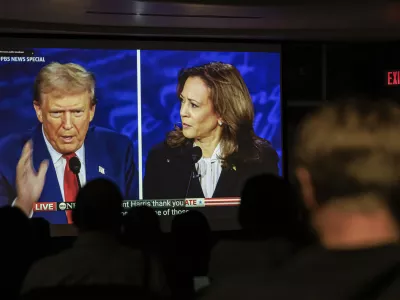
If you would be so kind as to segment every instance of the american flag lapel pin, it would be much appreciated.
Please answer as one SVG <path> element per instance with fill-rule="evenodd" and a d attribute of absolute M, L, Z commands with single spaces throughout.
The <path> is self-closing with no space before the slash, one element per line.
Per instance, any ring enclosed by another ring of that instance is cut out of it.
<path fill-rule="evenodd" d="M 101 166 L 99 166 L 99 173 L 100 173 L 104 175 L 105 173 L 105 169 Z"/>

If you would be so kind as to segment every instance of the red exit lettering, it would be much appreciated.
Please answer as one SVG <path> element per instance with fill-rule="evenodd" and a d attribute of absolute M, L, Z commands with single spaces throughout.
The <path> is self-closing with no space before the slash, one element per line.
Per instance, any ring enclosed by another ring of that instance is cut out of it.
<path fill-rule="evenodd" d="M 197 205 L 197 200 L 195 199 L 188 199 L 186 200 L 185 201 L 185 206 L 193 206 Z"/>
<path fill-rule="evenodd" d="M 56 206 L 56 202 L 39 202 L 34 204 L 34 211 L 55 211 L 57 210 Z"/>
<path fill-rule="evenodd" d="M 392 72 L 387 72 L 387 84 L 390 85 L 399 85 L 400 83 L 400 77 L 399 79 L 400 72 L 398 71 L 390 71 Z"/>

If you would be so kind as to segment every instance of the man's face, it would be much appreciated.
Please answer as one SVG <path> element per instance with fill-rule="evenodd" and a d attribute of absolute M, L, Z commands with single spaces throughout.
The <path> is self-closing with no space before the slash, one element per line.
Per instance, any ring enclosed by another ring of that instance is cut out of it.
<path fill-rule="evenodd" d="M 68 154 L 77 151 L 83 144 L 88 130 L 89 124 L 93 119 L 95 111 L 95 105 L 91 105 L 89 93 L 86 92 L 82 93 L 72 94 L 54 97 L 56 95 L 48 94 L 43 94 L 41 103 L 35 102 L 34 106 L 38 119 L 43 125 L 44 132 L 47 139 L 56 151 L 62 154 Z"/>

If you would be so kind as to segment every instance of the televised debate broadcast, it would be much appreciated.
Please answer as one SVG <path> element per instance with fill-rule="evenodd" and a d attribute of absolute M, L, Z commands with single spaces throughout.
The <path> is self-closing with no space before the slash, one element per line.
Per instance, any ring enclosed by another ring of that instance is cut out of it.
<path fill-rule="evenodd" d="M 20 49 L 0 49 L 0 206 L 10 205 L 20 207 L 29 217 L 43 217 L 52 224 L 71 224 L 75 197 L 81 187 L 94 178 L 105 178 L 115 182 L 124 197 L 123 210 L 143 205 L 152 206 L 161 218 L 169 218 L 192 209 L 220 216 L 239 205 L 241 190 L 248 178 L 263 173 L 282 174 L 281 109 L 280 82 L 280 53 L 276 51 L 261 52 L 164 50 L 133 49 L 129 50 L 60 48 L 26 48 Z"/>

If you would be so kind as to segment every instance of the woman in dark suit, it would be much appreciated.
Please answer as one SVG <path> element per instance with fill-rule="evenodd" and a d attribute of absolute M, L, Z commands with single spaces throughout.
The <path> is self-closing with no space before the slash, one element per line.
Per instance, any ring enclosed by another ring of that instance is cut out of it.
<path fill-rule="evenodd" d="M 182 127 L 176 126 L 174 130 L 168 133 L 166 140 L 152 149 L 147 158 L 144 182 L 144 199 L 167 199 L 191 197 L 195 198 L 239 197 L 243 186 L 247 179 L 262 173 L 269 173 L 278 174 L 278 156 L 269 142 L 255 135 L 253 127 L 254 109 L 248 88 L 238 70 L 230 64 L 216 62 L 183 70 L 179 73 L 177 92 L 181 105 L 180 112 Z M 195 165 L 192 160 L 193 147 L 201 147 L 202 157 Z"/>

